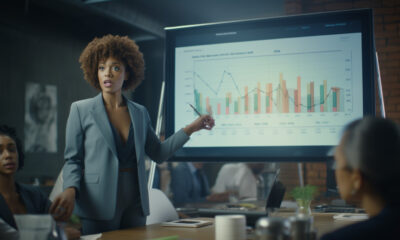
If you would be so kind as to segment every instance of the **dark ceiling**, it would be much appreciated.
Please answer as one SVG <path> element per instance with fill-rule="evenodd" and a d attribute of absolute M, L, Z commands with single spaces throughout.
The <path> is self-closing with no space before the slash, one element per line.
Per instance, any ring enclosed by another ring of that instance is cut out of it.
<path fill-rule="evenodd" d="M 31 22 L 51 24 L 58 27 L 69 28 L 84 32 L 91 31 L 99 35 L 108 33 L 129 35 L 137 41 L 159 38 L 164 38 L 164 33 L 163 28 L 169 26 L 185 25 L 203 23 L 278 16 L 283 14 L 283 4 L 284 0 L 9 0 L 2 3 L 0 12 L 5 20 L 7 13 L 14 21 L 20 18 L 28 19 Z"/>
<path fill-rule="evenodd" d="M 120 3 L 127 7 L 132 8 L 136 7 L 145 14 L 159 22 L 169 26 L 194 24 L 211 22 L 224 21 L 243 19 L 256 18 L 280 15 L 283 11 L 282 0 L 206 0 L 153 0 L 143 1 L 121 0 Z"/>

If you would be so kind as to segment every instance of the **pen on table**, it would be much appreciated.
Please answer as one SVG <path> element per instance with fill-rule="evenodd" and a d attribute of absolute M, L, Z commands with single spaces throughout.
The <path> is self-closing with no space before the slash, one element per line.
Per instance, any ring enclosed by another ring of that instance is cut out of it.
<path fill-rule="evenodd" d="M 191 104 L 189 104 L 191 108 L 195 111 L 198 116 L 201 116 L 201 113 Z"/>

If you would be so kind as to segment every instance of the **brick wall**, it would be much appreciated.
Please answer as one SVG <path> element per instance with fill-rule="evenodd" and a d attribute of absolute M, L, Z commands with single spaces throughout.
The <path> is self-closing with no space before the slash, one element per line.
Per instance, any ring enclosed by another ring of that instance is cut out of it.
<path fill-rule="evenodd" d="M 305 186 L 306 184 L 314 185 L 318 187 L 318 192 L 317 197 L 322 198 L 326 191 L 326 163 L 303 163 L 301 167 Z M 291 199 L 290 192 L 293 188 L 300 185 L 299 181 L 298 168 L 297 163 L 280 163 L 280 174 L 279 178 L 281 182 L 285 185 L 286 189 L 285 199 L 289 200 Z"/>
<path fill-rule="evenodd" d="M 400 0 L 285 0 L 285 7 L 286 14 L 296 14 L 340 10 L 359 8 L 372 8 L 374 12 L 374 26 L 376 47 L 378 52 L 380 64 L 384 98 L 387 116 L 395 121 L 400 122 Z M 322 163 L 306 163 L 303 168 L 304 172 L 305 183 L 312 184 L 318 186 L 321 193 L 326 192 L 326 165 Z M 281 180 L 287 187 L 287 192 L 299 184 L 297 169 L 297 164 L 293 163 L 281 164 Z M 378 103 L 377 101 L 377 111 L 380 111 Z M 286 194 L 286 198 L 290 197 Z"/>

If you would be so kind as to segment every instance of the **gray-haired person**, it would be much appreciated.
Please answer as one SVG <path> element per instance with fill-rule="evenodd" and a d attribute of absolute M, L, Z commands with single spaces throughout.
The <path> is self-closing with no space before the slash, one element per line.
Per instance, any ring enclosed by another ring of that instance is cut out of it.
<path fill-rule="evenodd" d="M 400 133 L 400 127 L 391 120 L 371 117 L 366 118 L 352 122 L 346 127 L 335 155 L 336 168 L 335 172 L 340 194 L 343 199 L 347 201 L 355 201 L 359 202 L 369 216 L 368 220 L 349 225 L 334 232 L 324 235 L 320 240 L 328 240 L 339 239 L 344 240 L 395 239 L 399 239 L 400 235 Z"/>

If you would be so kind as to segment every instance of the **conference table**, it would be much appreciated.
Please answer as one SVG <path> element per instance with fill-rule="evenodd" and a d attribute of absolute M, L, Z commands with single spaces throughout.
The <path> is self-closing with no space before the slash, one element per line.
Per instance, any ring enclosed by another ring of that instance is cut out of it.
<path fill-rule="evenodd" d="M 165 227 L 160 224 L 153 224 L 142 227 L 108 232 L 103 233 L 100 239 L 103 240 L 124 240 L 139 239 L 148 240 L 161 238 L 165 238 L 169 240 L 177 239 L 184 240 L 215 240 L 215 224 L 197 228 L 171 227 Z M 354 223 L 349 221 L 335 221 L 332 217 L 336 214 L 330 213 L 313 213 L 314 219 L 314 228 L 317 232 L 317 239 L 324 234 L 349 224 Z M 292 216 L 294 213 L 278 213 L 280 212 L 272 214 L 275 216 L 286 217 Z M 253 231 L 249 230 L 247 239 L 251 240 L 255 238 Z M 213 221 L 213 218 L 198 218 L 208 220 Z"/>

